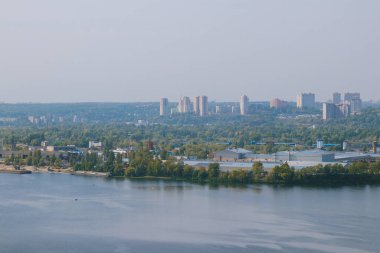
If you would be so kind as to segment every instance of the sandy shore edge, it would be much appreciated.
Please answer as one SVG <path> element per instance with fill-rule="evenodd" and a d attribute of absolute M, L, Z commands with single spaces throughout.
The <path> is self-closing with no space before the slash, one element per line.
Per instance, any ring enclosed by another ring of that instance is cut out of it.
<path fill-rule="evenodd" d="M 48 166 L 34 167 L 36 166 L 21 166 L 19 170 L 17 170 L 14 166 L 10 165 L 0 164 L 0 173 L 24 174 L 31 173 L 57 173 L 68 174 L 84 176 L 92 176 L 107 177 L 108 173 L 99 172 L 87 171 L 75 171 L 71 168 L 61 169 L 63 168 L 55 168 Z"/>

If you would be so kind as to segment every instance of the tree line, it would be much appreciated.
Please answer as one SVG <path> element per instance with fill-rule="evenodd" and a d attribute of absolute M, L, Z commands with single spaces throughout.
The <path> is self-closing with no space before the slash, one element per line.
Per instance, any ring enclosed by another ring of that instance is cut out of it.
<path fill-rule="evenodd" d="M 228 171 L 221 171 L 219 163 L 211 163 L 206 167 L 194 167 L 186 164 L 182 161 L 178 161 L 174 159 L 163 160 L 147 151 L 142 150 L 130 153 L 128 166 L 123 167 L 120 155 L 115 158 L 111 158 L 115 156 L 109 152 L 108 157 L 110 158 L 103 160 L 98 168 L 95 162 L 88 164 L 88 159 L 92 157 L 95 159 L 95 155 L 88 155 L 74 166 L 75 168 L 88 170 L 97 169 L 101 169 L 105 172 L 109 172 L 111 176 L 124 176 L 130 178 L 159 177 L 163 177 L 194 182 L 226 183 L 231 184 L 245 184 L 262 183 L 273 184 L 296 185 L 344 185 L 367 184 L 375 184 L 380 183 L 380 162 L 367 162 L 363 161 L 355 162 L 346 166 L 339 164 L 319 165 L 296 169 L 285 163 L 268 170 L 264 169 L 263 163 L 259 162 L 255 162 L 250 170 L 246 170 L 240 169 Z"/>
<path fill-rule="evenodd" d="M 147 177 L 161 177 L 202 183 L 206 182 L 215 183 L 242 184 L 264 183 L 271 184 L 298 185 L 344 185 L 367 184 L 376 184 L 380 183 L 380 162 L 369 162 L 363 161 L 355 162 L 346 166 L 339 164 L 318 165 L 297 169 L 290 166 L 286 163 L 276 166 L 272 169 L 266 170 L 261 162 L 255 162 L 250 170 L 245 170 L 241 169 L 226 171 L 221 171 L 219 163 L 212 163 L 205 167 L 194 167 L 186 164 L 182 161 L 178 161 L 172 157 L 164 160 L 148 151 L 143 149 L 129 153 L 127 161 L 123 160 L 123 156 L 119 154 L 115 155 L 111 150 L 105 149 L 102 155 L 95 153 L 87 153 L 83 155 L 71 154 L 67 157 L 55 156 L 43 157 L 41 151 L 37 150 L 29 153 L 27 157 L 23 158 L 19 155 L 17 156 L 13 155 L 5 159 L 5 163 L 17 167 L 24 165 L 33 166 L 51 166 L 60 168 L 64 166 L 70 166 L 76 171 L 80 170 L 87 171 L 106 172 L 112 177 L 142 178 Z"/>

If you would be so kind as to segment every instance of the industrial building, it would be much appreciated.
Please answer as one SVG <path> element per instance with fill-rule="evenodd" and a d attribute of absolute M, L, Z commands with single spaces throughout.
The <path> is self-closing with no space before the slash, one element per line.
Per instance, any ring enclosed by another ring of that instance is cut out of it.
<path fill-rule="evenodd" d="M 335 155 L 333 152 L 329 152 L 321 150 L 308 150 L 306 151 L 289 151 L 279 152 L 275 153 L 275 162 L 297 161 L 301 161 L 302 162 L 306 161 L 311 162 L 335 162 Z"/>
<path fill-rule="evenodd" d="M 376 159 L 380 159 L 380 154 L 376 154 L 377 148 L 377 142 L 374 142 L 373 147 L 373 153 L 349 152 L 330 152 L 318 149 L 302 151 L 284 151 L 271 154 L 255 154 L 251 151 L 239 148 L 235 149 L 228 149 L 216 152 L 214 154 L 213 161 L 192 161 L 192 163 L 206 163 L 217 162 L 226 167 L 233 168 L 249 168 L 254 162 L 259 161 L 263 163 L 265 167 L 269 167 L 273 168 L 275 166 L 287 162 L 291 167 L 300 168 L 322 164 L 322 165 L 340 163 L 345 165 L 345 164 L 357 161 L 372 161 Z"/>
<path fill-rule="evenodd" d="M 238 161 L 236 160 L 241 160 L 247 158 L 247 155 L 252 154 L 254 153 L 250 151 L 245 149 L 237 148 L 235 149 L 228 149 L 220 151 L 215 152 L 214 155 L 214 161 L 234 162 Z"/>
<path fill-rule="evenodd" d="M 262 162 L 264 170 L 269 171 L 276 166 L 279 166 L 286 162 L 291 167 L 295 169 L 301 169 L 308 167 L 319 165 L 326 166 L 324 165 L 338 164 L 345 166 L 350 163 L 357 161 L 372 161 L 376 159 L 380 159 L 380 154 L 349 152 L 342 152 L 336 153 L 317 150 L 294 152 L 277 152 L 279 153 L 265 155 L 248 153 L 244 154 L 246 152 L 238 152 L 239 148 L 236 152 L 229 150 L 221 151 L 219 154 L 223 157 L 218 160 L 214 156 L 214 160 L 184 160 L 184 164 L 192 166 L 196 168 L 207 168 L 209 164 L 216 162 L 220 164 L 220 170 L 226 172 L 236 170 L 245 170 L 249 171 L 252 170 L 254 162 L 258 161 Z M 255 157 L 255 159 L 249 159 Z"/>

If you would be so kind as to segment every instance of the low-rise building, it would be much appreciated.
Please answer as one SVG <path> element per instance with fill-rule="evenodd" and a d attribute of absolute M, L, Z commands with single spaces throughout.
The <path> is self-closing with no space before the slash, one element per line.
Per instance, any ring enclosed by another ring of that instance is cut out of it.
<path fill-rule="evenodd" d="M 247 155 L 252 154 L 254 153 L 250 151 L 245 149 L 240 148 L 236 148 L 234 149 L 228 149 L 220 151 L 215 152 L 214 155 L 214 161 L 220 161 L 231 162 L 239 160 L 246 158 Z"/>
<path fill-rule="evenodd" d="M 335 155 L 333 152 L 329 152 L 321 150 L 307 150 L 305 151 L 289 151 L 277 152 L 275 155 L 275 162 L 300 161 L 321 162 L 335 162 Z"/>
<path fill-rule="evenodd" d="M 89 149 L 102 149 L 102 142 L 93 141 L 89 141 Z"/>
<path fill-rule="evenodd" d="M 62 152 L 77 151 L 77 149 L 75 145 L 70 145 L 66 146 L 47 146 L 46 149 L 47 152 Z"/>

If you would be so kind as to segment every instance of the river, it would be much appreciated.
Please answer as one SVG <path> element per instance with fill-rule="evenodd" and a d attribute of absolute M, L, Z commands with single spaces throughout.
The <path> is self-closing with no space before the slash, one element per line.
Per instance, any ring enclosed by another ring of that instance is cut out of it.
<path fill-rule="evenodd" d="M 0 253 L 36 252 L 139 252 L 143 253 L 224 252 L 284 252 L 295 253 L 299 252 L 356 253 L 380 252 L 380 187 L 372 186 L 330 188 L 300 187 L 277 187 L 264 185 L 243 187 L 215 187 L 170 181 L 121 180 L 60 174 L 40 174 L 22 175 L 0 174 Z"/>

